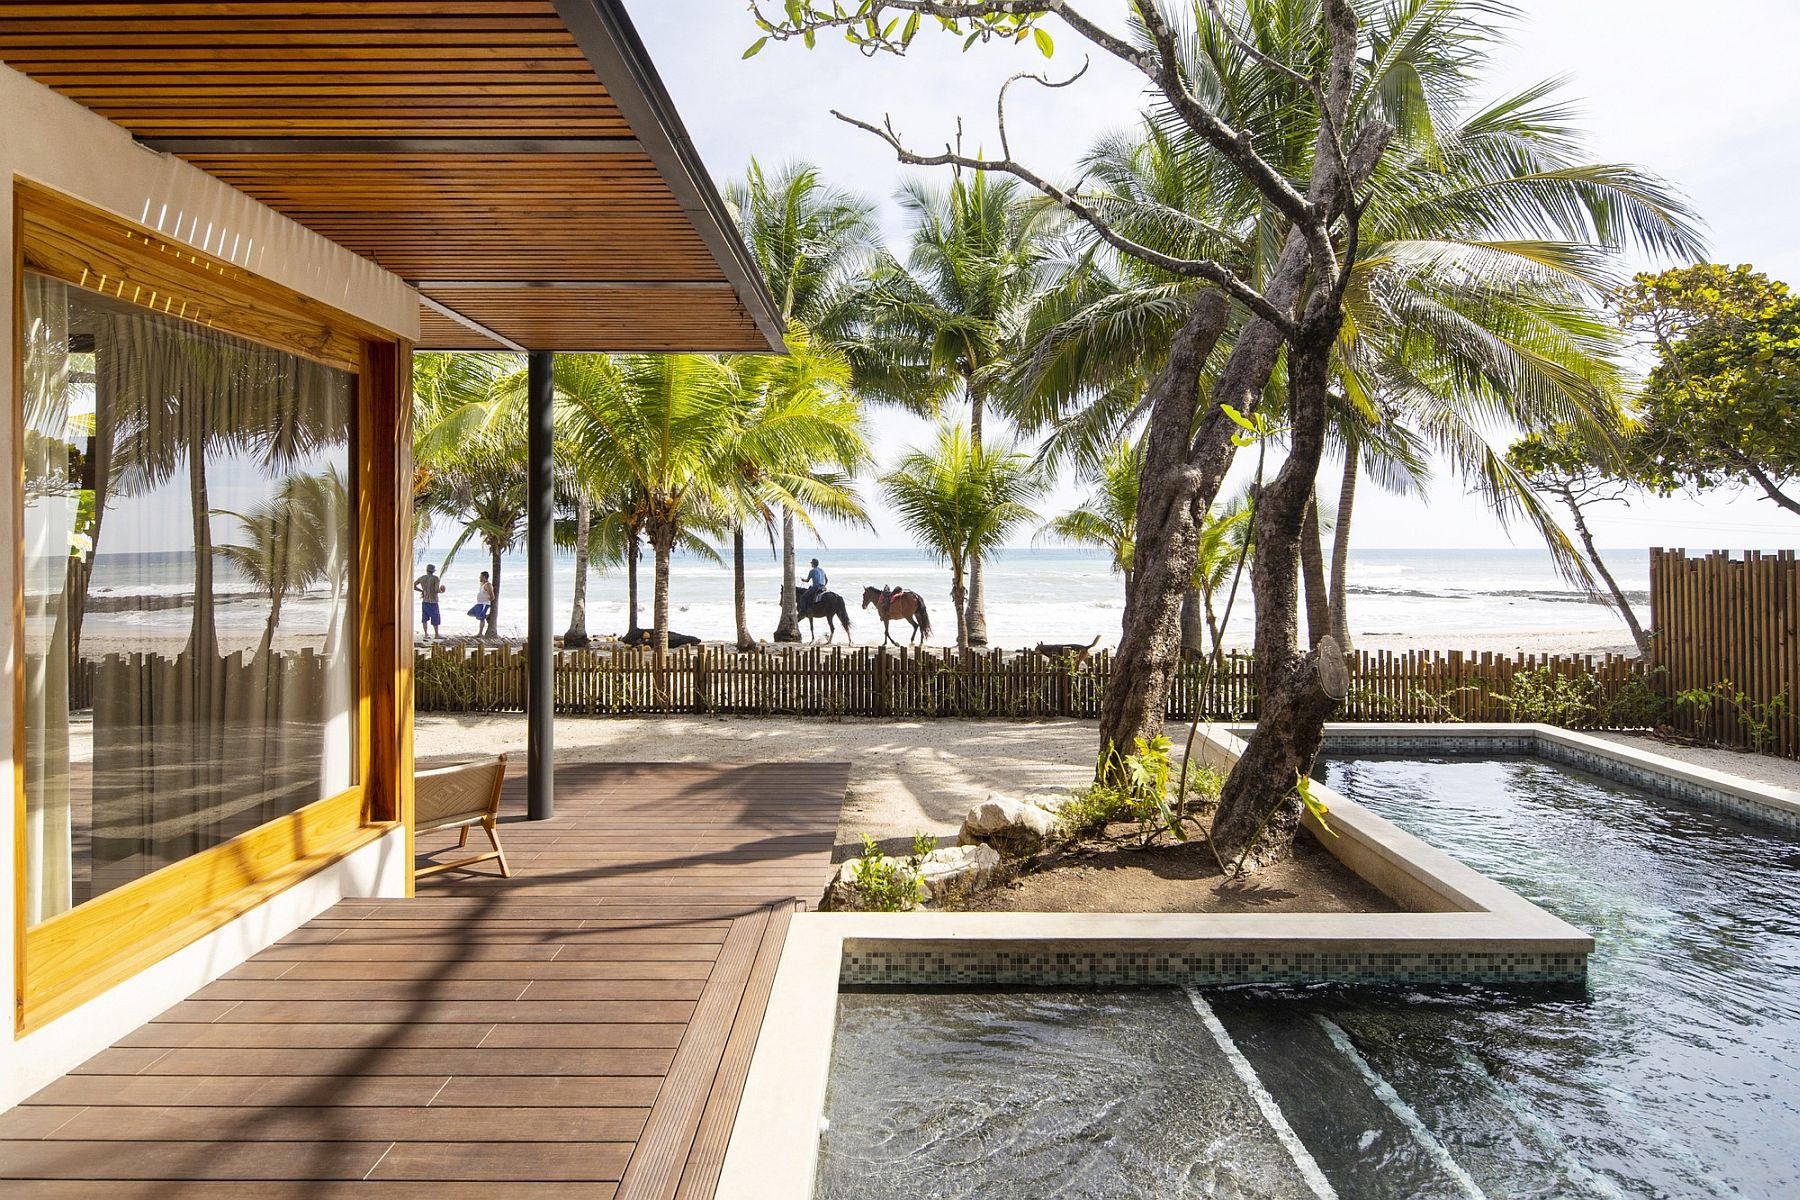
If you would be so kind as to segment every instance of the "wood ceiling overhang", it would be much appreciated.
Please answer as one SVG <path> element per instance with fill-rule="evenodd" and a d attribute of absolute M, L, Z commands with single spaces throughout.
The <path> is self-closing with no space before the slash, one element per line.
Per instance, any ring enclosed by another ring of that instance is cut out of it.
<path fill-rule="evenodd" d="M 0 61 L 113 120 L 146 144 L 182 159 L 415 284 L 423 298 L 421 349 L 472 349 L 756 351 L 782 347 L 773 303 L 617 0 L 238 0 L 234 2 L 36 3 L 0 0 Z"/>

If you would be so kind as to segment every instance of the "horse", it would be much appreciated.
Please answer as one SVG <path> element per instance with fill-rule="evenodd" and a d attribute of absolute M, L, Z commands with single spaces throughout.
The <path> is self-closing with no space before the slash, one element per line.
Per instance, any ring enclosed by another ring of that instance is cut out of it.
<path fill-rule="evenodd" d="M 903 589 L 884 594 L 883 589 L 866 586 L 862 599 L 862 607 L 866 609 L 873 604 L 884 625 L 884 644 L 893 640 L 887 626 L 892 619 L 906 619 L 913 628 L 913 634 L 908 636 L 910 645 L 915 636 L 921 645 L 932 633 L 930 618 L 923 597 L 915 592 Z"/>
<path fill-rule="evenodd" d="M 828 623 L 827 645 L 833 641 L 837 623 L 842 623 L 849 644 L 855 644 L 850 632 L 851 622 L 842 596 L 832 591 L 824 591 L 815 602 L 808 603 L 806 587 L 795 587 L 797 618 L 808 620 L 811 639 L 816 641 L 816 618 L 824 616 Z"/>

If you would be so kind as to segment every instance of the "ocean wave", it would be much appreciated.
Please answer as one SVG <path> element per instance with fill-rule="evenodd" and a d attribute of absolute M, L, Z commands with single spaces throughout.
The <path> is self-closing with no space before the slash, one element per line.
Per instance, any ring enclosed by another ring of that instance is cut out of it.
<path fill-rule="evenodd" d="M 1462 588 L 1400 588 L 1351 584 L 1348 589 L 1352 595 L 1380 596 L 1397 598 L 1474 601 L 1500 599 L 1553 603 L 1610 604 L 1610 598 L 1576 590 L 1518 588 L 1484 589 Z M 1635 604 L 1649 603 L 1648 591 L 1628 590 L 1624 593 L 1628 602 Z"/>

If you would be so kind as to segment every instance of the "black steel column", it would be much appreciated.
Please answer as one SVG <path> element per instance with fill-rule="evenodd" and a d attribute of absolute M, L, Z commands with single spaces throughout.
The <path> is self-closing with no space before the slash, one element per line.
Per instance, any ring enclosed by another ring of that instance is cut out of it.
<path fill-rule="evenodd" d="M 528 568 L 528 755 L 528 818 L 542 821 L 554 815 L 553 747 L 554 743 L 553 683 L 554 677 L 553 607 L 554 533 L 552 386 L 553 352 L 533 351 L 528 354 L 528 451 L 527 474 L 528 502 L 527 556 Z"/>

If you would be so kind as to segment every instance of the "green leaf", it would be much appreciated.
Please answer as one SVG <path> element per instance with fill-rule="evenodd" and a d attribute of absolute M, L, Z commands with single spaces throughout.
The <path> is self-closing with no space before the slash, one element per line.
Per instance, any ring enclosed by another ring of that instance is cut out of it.
<path fill-rule="evenodd" d="M 1037 47 L 1046 58 L 1053 56 L 1054 46 L 1051 36 L 1042 28 L 1034 29 L 1034 41 Z"/>
<path fill-rule="evenodd" d="M 760 52 L 768 42 L 769 38 L 765 36 L 759 39 L 755 42 L 742 54 L 741 58 L 746 60 L 754 56 Z"/>
<path fill-rule="evenodd" d="M 901 42 L 903 47 L 910 44 L 920 25 L 921 13 L 914 12 L 908 19 L 902 33 Z"/>
<path fill-rule="evenodd" d="M 1235 424 L 1252 433 L 1259 433 L 1259 427 L 1231 405 L 1221 403 L 1220 408 Z"/>

